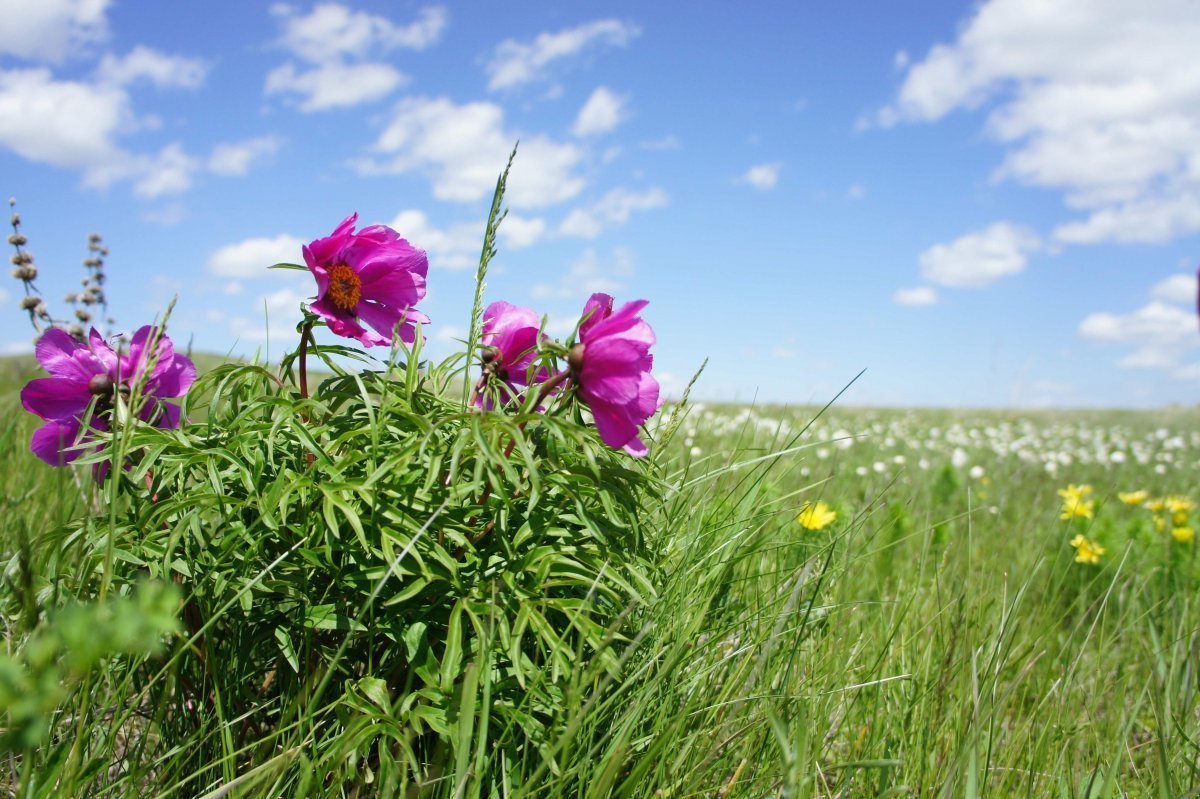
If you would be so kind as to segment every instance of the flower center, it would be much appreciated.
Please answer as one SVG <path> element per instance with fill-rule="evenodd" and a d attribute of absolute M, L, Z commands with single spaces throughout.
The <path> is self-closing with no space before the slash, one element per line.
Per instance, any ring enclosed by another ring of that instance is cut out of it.
<path fill-rule="evenodd" d="M 361 298 L 361 278 L 349 265 L 339 264 L 329 270 L 329 287 L 327 295 L 334 306 L 343 311 L 352 311 L 358 304 Z"/>

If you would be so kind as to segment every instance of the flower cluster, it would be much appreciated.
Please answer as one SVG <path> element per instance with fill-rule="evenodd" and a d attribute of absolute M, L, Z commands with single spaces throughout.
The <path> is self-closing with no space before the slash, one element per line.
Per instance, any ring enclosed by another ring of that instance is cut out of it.
<path fill-rule="evenodd" d="M 536 312 L 504 302 L 495 302 L 484 312 L 481 336 L 483 374 L 476 388 L 476 406 L 490 410 L 524 401 L 527 392 L 536 388 L 539 404 L 554 392 L 577 397 L 590 411 L 601 439 L 608 445 L 640 457 L 649 451 L 638 430 L 659 408 L 659 385 L 651 373 L 654 330 L 639 316 L 647 301 L 637 300 L 614 310 L 613 297 L 597 292 L 586 302 L 576 337 L 562 345 L 552 343 L 541 331 Z M 191 360 L 174 352 L 170 341 L 157 328 L 143 327 L 132 336 L 127 353 L 118 352 L 94 330 L 86 339 L 52 328 L 37 343 L 37 357 L 52 377 L 32 380 L 22 392 L 24 406 L 47 423 L 35 433 L 31 449 L 48 464 L 62 465 L 77 459 L 99 435 L 111 429 L 115 407 L 135 396 L 141 399 L 133 414 L 147 423 L 173 428 L 180 424 L 179 407 L 164 400 L 184 396 L 197 375 Z M 426 295 L 427 255 L 387 226 L 375 225 L 356 231 L 357 213 L 342 221 L 329 236 L 317 239 L 302 248 L 303 258 L 317 285 L 301 344 L 302 396 L 306 396 L 303 361 L 309 328 L 320 320 L 333 332 L 368 347 L 416 340 L 416 326 L 430 321 L 416 306 Z M 92 237 L 85 297 L 71 296 L 72 302 L 103 303 L 103 248 L 98 237 Z M 79 320 L 91 319 L 80 308 Z"/>
<path fill-rule="evenodd" d="M 52 376 L 31 380 L 21 392 L 22 403 L 27 410 L 47 422 L 34 433 L 30 449 L 47 464 L 59 466 L 72 462 L 89 449 L 88 444 L 111 429 L 118 404 L 135 403 L 128 410 L 142 421 L 163 428 L 177 428 L 180 423 L 180 407 L 164 400 L 183 396 L 197 377 L 195 366 L 188 357 L 175 353 L 172 344 L 159 328 L 144 326 L 134 334 L 125 352 L 118 352 L 93 329 L 86 342 L 80 342 L 63 330 L 52 327 L 38 340 L 35 353 L 42 366 Z"/>
<path fill-rule="evenodd" d="M 1106 549 L 1098 543 L 1081 534 L 1077 534 L 1070 542 L 1071 546 L 1076 549 L 1075 562 L 1090 565 L 1099 565 L 1102 556 L 1106 553 Z"/>
<path fill-rule="evenodd" d="M 491 409 L 495 396 L 501 404 L 523 399 L 525 390 L 537 386 L 540 400 L 562 386 L 575 389 L 576 395 L 590 410 L 599 435 L 607 445 L 641 458 L 649 451 L 639 435 L 639 428 L 659 409 L 660 386 L 651 373 L 653 358 L 649 351 L 656 339 L 652 328 L 639 315 L 648 302 L 641 300 L 630 302 L 615 310 L 612 296 L 596 292 L 585 304 L 575 341 L 560 349 L 566 354 L 566 370 L 549 371 L 536 356 L 541 351 L 554 355 L 534 311 L 504 302 L 493 303 L 485 312 L 481 340 L 483 348 L 483 374 L 477 387 L 477 403 Z"/>
<path fill-rule="evenodd" d="M 1095 509 L 1095 501 L 1091 497 L 1094 489 L 1089 485 L 1077 485 L 1071 484 L 1067 488 L 1058 490 L 1058 494 L 1063 500 L 1062 509 L 1060 517 L 1063 521 L 1075 518 L 1093 519 Z"/>

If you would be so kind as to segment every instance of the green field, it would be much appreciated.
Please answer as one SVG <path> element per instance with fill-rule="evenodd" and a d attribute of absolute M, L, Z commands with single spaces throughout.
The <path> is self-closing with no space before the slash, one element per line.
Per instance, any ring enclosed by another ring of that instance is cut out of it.
<path fill-rule="evenodd" d="M 1200 794 L 1200 568 L 1186 531 L 1200 520 L 1179 498 L 1200 499 L 1200 411 L 1015 412 L 690 406 L 672 438 L 653 449 L 645 477 L 657 487 L 635 504 L 648 567 L 636 601 L 617 608 L 594 630 L 592 594 L 559 606 L 567 651 L 512 657 L 532 664 L 518 687 L 497 664 L 496 640 L 465 634 L 459 671 L 445 674 L 428 723 L 402 722 L 413 680 L 343 656 L 369 640 L 387 650 L 408 647 L 404 669 L 417 662 L 409 627 L 385 641 L 393 583 L 371 615 L 312 625 L 311 656 L 268 637 L 237 644 L 199 636 L 218 620 L 233 635 L 272 608 L 259 590 L 283 576 L 231 570 L 249 589 L 197 621 L 186 616 L 163 638 L 180 600 L 209 591 L 197 561 L 172 566 L 181 594 L 163 601 L 139 598 L 92 616 L 60 612 L 74 600 L 114 602 L 154 568 L 144 554 L 168 523 L 165 498 L 136 513 L 122 505 L 98 518 L 87 469 L 51 470 L 26 451 L 34 421 L 15 397 L 33 362 L 6 360 L 0 399 L 11 411 L 0 435 L 5 468 L 0 597 L 8 659 L 0 660 L 5 752 L 0 788 L 10 796 L 916 797 L 925 796 L 1178 797 Z M 1065 520 L 1061 489 L 1086 484 L 1094 489 L 1086 509 Z M 250 483 L 240 490 L 244 508 L 265 508 L 276 486 Z M 820 530 L 801 525 L 801 511 L 822 501 L 837 516 Z M 1177 503 L 1158 512 L 1117 497 L 1139 489 Z M 1104 548 L 1096 563 L 1077 563 L 1073 538 Z M 259 444 L 254 440 L 221 446 L 248 463 Z M 316 560 L 292 573 L 293 586 L 320 575 Z M 277 663 L 263 681 L 255 657 Z M 558 476 L 546 473 L 544 492 L 552 497 Z M 325 689 L 327 661 L 339 690 Z"/>

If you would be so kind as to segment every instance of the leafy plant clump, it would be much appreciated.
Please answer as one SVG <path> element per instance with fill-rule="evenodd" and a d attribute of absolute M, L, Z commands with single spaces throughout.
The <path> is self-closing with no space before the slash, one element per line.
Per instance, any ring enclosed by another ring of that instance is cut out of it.
<path fill-rule="evenodd" d="M 39 347 L 39 357 L 51 375 L 22 392 L 26 407 L 47 421 L 33 447 L 49 464 L 92 464 L 91 511 L 58 533 L 59 558 L 79 563 L 70 591 L 82 597 L 129 593 L 141 581 L 177 586 L 181 627 L 168 654 L 127 664 L 125 715 L 150 715 L 139 763 L 123 765 L 141 779 L 186 792 L 264 778 L 295 790 L 411 786 L 467 776 L 487 757 L 556 769 L 553 741 L 581 694 L 618 676 L 641 609 L 655 596 L 657 552 L 645 508 L 661 500 L 656 467 L 646 454 L 644 422 L 658 409 L 658 385 L 649 374 L 653 335 L 634 302 L 614 311 L 611 298 L 596 294 L 566 342 L 549 340 L 533 312 L 499 302 L 482 311 L 483 283 L 499 223 L 507 168 L 498 185 L 485 237 L 468 350 L 434 365 L 423 357 L 422 315 L 412 306 L 424 296 L 425 254 L 380 225 L 353 233 L 354 217 L 304 249 L 306 267 L 316 278 L 317 299 L 302 308 L 300 348 L 275 371 L 259 364 L 225 364 L 198 378 L 190 360 L 175 354 L 162 326 L 141 329 L 130 350 L 94 337 Z M 365 347 L 391 345 L 385 361 L 374 361 L 359 347 L 317 345 L 312 330 L 320 325 Z M 309 357 L 324 363 L 326 377 L 310 387 Z M 67 734 L 50 720 L 46 738 Z M 159 400 L 187 392 L 179 407 Z"/>

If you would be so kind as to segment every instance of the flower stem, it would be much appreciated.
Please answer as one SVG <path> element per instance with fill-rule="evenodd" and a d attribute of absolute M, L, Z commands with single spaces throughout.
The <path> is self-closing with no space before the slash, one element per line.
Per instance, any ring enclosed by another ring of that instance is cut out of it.
<path fill-rule="evenodd" d="M 302 327 L 299 355 L 299 389 L 301 399 L 307 399 L 309 396 L 306 361 L 307 357 L 309 339 L 311 335 L 312 323 L 310 320 Z"/>

